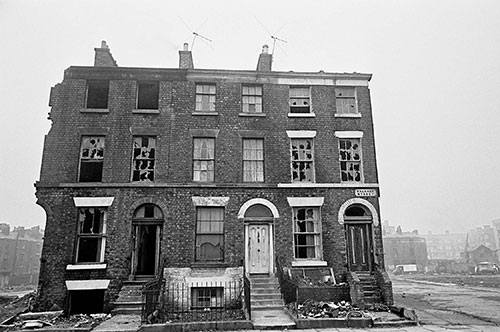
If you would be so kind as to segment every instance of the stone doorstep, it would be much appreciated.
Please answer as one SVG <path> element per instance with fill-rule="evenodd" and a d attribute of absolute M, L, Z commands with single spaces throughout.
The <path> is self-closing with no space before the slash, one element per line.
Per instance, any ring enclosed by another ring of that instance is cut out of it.
<path fill-rule="evenodd" d="M 252 322 L 254 326 L 254 329 L 275 329 L 294 328 L 296 324 L 289 316 L 289 315 L 285 313 L 283 309 L 279 309 L 277 310 L 270 310 L 252 311 Z"/>

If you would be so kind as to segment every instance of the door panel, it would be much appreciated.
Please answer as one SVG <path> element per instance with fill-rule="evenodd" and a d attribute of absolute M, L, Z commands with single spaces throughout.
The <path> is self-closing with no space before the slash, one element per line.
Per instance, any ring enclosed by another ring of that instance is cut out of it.
<path fill-rule="evenodd" d="M 351 271 L 371 271 L 372 261 L 372 252 L 371 224 L 346 224 L 347 255 L 348 257 L 349 267 Z"/>
<path fill-rule="evenodd" d="M 269 225 L 248 225 L 248 250 L 249 256 L 247 259 L 249 260 L 248 265 L 249 273 L 269 273 L 270 269 L 270 242 Z"/>

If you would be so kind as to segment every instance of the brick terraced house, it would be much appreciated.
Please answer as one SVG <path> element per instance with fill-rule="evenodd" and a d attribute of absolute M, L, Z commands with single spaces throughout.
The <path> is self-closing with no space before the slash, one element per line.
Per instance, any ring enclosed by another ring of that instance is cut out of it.
<path fill-rule="evenodd" d="M 40 179 L 35 185 L 39 205 L 44 208 L 47 218 L 40 273 L 38 307 L 44 311 L 55 304 L 72 312 L 91 310 L 109 312 L 119 305 L 121 295 L 134 284 L 163 275 L 167 283 L 182 281 L 193 286 L 189 295 L 201 305 L 210 305 L 211 299 L 223 296 L 224 289 L 207 287 L 203 282 L 238 280 L 244 275 L 276 277 L 277 267 L 303 269 L 330 268 L 336 278 L 350 282 L 352 302 L 363 302 L 365 294 L 359 280 L 366 279 L 378 290 L 377 301 L 392 303 L 391 283 L 384 270 L 382 238 L 378 198 L 379 190 L 369 86 L 371 74 L 312 72 L 272 72 L 272 56 L 264 45 L 256 70 L 229 70 L 195 69 L 187 44 L 179 54 L 179 68 L 164 69 L 118 67 L 105 42 L 96 50 L 94 67 L 72 66 L 65 70 L 63 81 L 52 88 L 49 101 L 52 126 L 45 139 Z"/>

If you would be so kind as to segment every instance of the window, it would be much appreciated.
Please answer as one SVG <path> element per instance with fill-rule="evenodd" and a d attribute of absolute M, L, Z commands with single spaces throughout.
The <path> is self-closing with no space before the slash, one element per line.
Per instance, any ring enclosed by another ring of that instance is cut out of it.
<path fill-rule="evenodd" d="M 213 182 L 214 180 L 215 147 L 215 138 L 194 138 L 193 145 L 194 146 L 193 153 L 193 181 L 200 182 Z"/>
<path fill-rule="evenodd" d="M 101 182 L 102 180 L 103 163 L 104 153 L 104 137 L 98 136 L 83 136 L 82 139 L 80 157 L 80 161 L 79 182 Z"/>
<path fill-rule="evenodd" d="M 262 86 L 244 85 L 242 87 L 242 101 L 243 107 L 242 111 L 245 113 L 262 113 Z"/>
<path fill-rule="evenodd" d="M 155 156 L 156 152 L 156 137 L 151 137 L 144 136 L 140 137 L 133 137 L 133 152 L 132 175 L 132 181 L 154 181 Z"/>
<path fill-rule="evenodd" d="M 196 111 L 201 112 L 215 112 L 216 88 L 216 86 L 212 84 L 196 84 Z"/>
<path fill-rule="evenodd" d="M 191 304 L 192 308 L 221 308 L 223 305 L 223 287 L 191 287 Z"/>
<path fill-rule="evenodd" d="M 355 88 L 351 87 L 351 88 L 346 87 L 346 88 L 335 88 L 336 106 L 336 113 L 340 115 L 358 114 L 358 111 L 356 97 Z"/>
<path fill-rule="evenodd" d="M 290 113 L 311 113 L 310 104 L 310 87 L 293 87 L 291 86 L 289 90 L 290 102 Z"/>
<path fill-rule="evenodd" d="M 223 218 L 224 212 L 224 208 L 216 207 L 198 207 L 196 211 L 196 237 L 195 244 L 196 248 L 195 253 L 195 260 L 203 262 L 210 261 L 223 261 L 224 259 L 223 251 L 224 245 L 224 222 Z"/>
<path fill-rule="evenodd" d="M 318 212 L 318 208 L 307 207 L 302 208 L 294 208 L 293 211 L 294 235 L 294 250 L 296 259 L 320 259 L 321 252 L 320 247 L 320 230 Z"/>
<path fill-rule="evenodd" d="M 138 89 L 137 94 L 137 109 L 158 109 L 159 97 L 159 82 L 138 82 L 137 85 Z"/>
<path fill-rule="evenodd" d="M 88 81 L 87 84 L 86 107 L 87 108 L 107 109 L 108 107 L 109 81 Z"/>
<path fill-rule="evenodd" d="M 243 182 L 264 182 L 264 162 L 263 139 L 243 139 Z"/>
<path fill-rule="evenodd" d="M 76 263 L 103 262 L 104 260 L 105 233 L 106 213 L 104 208 L 79 208 L 78 225 L 78 234 L 76 259 Z"/>
<path fill-rule="evenodd" d="M 291 159 L 292 181 L 295 182 L 314 182 L 314 167 L 313 144 L 313 138 L 302 138 L 300 139 L 291 139 Z"/>
<path fill-rule="evenodd" d="M 351 138 L 349 139 L 339 139 L 340 166 L 341 176 L 341 182 L 362 182 L 361 147 L 359 138 Z"/>

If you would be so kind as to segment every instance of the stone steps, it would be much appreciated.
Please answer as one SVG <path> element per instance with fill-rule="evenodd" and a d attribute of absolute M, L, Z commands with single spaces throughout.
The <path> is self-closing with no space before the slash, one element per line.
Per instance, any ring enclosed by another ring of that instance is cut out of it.
<path fill-rule="evenodd" d="M 117 298 L 113 303 L 114 308 L 112 310 L 112 314 L 141 314 L 143 301 L 142 294 L 142 288 L 146 281 L 128 281 L 123 283 Z"/>

